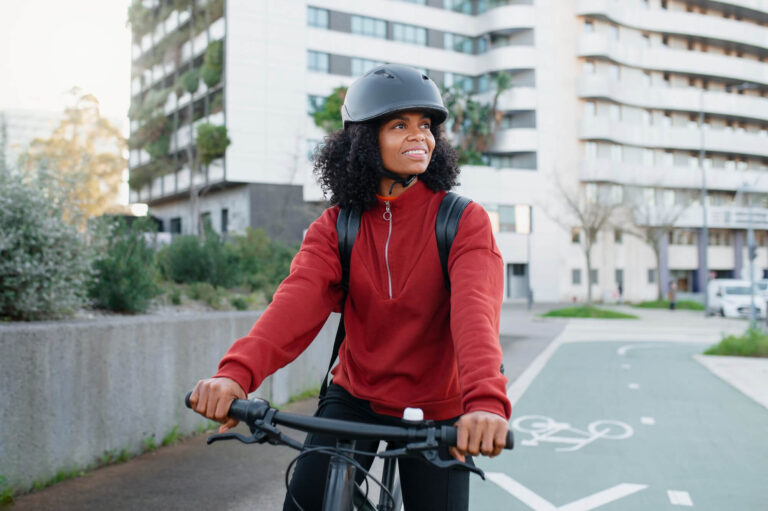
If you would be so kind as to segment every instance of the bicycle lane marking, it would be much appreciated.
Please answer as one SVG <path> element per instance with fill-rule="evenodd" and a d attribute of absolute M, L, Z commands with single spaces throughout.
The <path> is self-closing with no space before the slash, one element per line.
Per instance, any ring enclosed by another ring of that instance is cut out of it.
<path fill-rule="evenodd" d="M 641 510 L 666 508 L 672 502 L 667 492 L 686 492 L 698 509 L 714 509 L 728 495 L 738 494 L 745 510 L 766 499 L 759 494 L 760 455 L 767 446 L 758 442 L 760 427 L 766 425 L 763 409 L 757 415 L 751 402 L 695 363 L 691 355 L 704 347 L 687 343 L 655 343 L 654 349 L 625 350 L 626 357 L 618 356 L 617 349 L 627 343 L 601 341 L 593 343 L 580 341 L 575 343 L 561 343 L 562 349 L 545 368 L 543 362 L 536 372 L 541 374 L 520 399 L 513 416 L 538 415 L 568 422 L 582 428 L 602 417 L 619 420 L 635 427 L 636 437 L 620 442 L 599 440 L 576 452 L 557 452 L 555 444 L 521 445 L 524 435 L 520 434 L 516 450 L 488 462 L 481 460 L 481 467 L 489 472 L 501 472 L 532 492 L 554 502 L 572 502 L 581 496 L 622 483 L 647 485 L 647 490 L 622 497 L 621 502 L 607 507 L 612 509 Z M 522 502 L 509 500 L 510 493 L 492 483 L 485 488 L 499 488 L 499 494 L 473 500 L 473 510 L 524 509 Z M 739 456 L 745 457 L 752 468 L 737 477 L 733 472 Z M 748 435 L 735 436 L 726 432 L 746 424 Z M 640 389 L 629 391 L 627 386 L 628 381 L 640 382 Z M 630 371 L 621 366 L 624 362 L 632 362 Z M 688 505 L 676 498 L 675 506 Z"/>
<path fill-rule="evenodd" d="M 558 507 L 524 486 L 507 475 L 502 473 L 489 472 L 485 475 L 493 482 L 515 497 L 535 511 L 589 511 L 647 488 L 647 485 L 627 483 L 623 483 L 597 493 Z"/>

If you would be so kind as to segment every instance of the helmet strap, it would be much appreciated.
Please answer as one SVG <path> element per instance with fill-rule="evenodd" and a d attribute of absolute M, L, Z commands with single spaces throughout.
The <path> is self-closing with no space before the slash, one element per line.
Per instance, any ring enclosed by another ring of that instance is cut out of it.
<path fill-rule="evenodd" d="M 402 188 L 406 188 L 416 179 L 417 175 L 411 175 L 407 177 L 403 177 L 397 174 L 386 169 L 382 169 L 382 174 L 386 177 L 394 180 L 391 187 L 390 186 L 389 195 L 392 195 L 394 188 L 395 184 L 401 184 Z"/>

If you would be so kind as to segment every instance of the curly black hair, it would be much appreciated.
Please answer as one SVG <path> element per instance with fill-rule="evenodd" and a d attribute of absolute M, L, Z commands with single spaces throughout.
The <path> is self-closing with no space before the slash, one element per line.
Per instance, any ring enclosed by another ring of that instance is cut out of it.
<path fill-rule="evenodd" d="M 380 121 L 368 122 L 351 124 L 327 136 L 323 144 L 314 154 L 314 172 L 326 196 L 330 195 L 330 204 L 347 208 L 356 208 L 363 211 L 376 205 L 376 195 L 382 175 L 383 166 L 378 141 Z M 457 154 L 446 138 L 441 125 L 433 125 L 430 129 L 435 139 L 435 145 L 430 162 L 426 171 L 417 178 L 433 191 L 448 191 L 458 184 L 459 169 L 457 163 Z"/>

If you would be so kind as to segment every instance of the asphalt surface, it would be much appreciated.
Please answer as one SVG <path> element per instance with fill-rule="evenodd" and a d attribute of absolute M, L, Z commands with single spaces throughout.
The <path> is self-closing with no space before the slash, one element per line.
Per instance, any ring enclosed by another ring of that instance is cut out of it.
<path fill-rule="evenodd" d="M 14 505 L 7 507 L 13 511 L 49 511 L 210 510 L 279 510 L 283 506 L 285 469 L 296 454 L 288 448 L 267 445 L 251 446 L 233 442 L 222 442 L 209 446 L 204 445 L 207 435 L 196 435 L 177 444 L 157 449 L 121 464 L 110 466 L 31 494 L 17 497 Z M 535 307 L 532 312 L 520 305 L 506 305 L 502 313 L 501 338 L 506 376 L 513 382 L 562 330 L 566 324 L 564 320 L 536 318 L 535 313 L 546 311 L 546 307 Z M 317 400 L 309 399 L 287 406 L 285 410 L 297 413 L 313 414 Z M 292 432 L 295 439 L 304 437 L 298 432 Z"/>

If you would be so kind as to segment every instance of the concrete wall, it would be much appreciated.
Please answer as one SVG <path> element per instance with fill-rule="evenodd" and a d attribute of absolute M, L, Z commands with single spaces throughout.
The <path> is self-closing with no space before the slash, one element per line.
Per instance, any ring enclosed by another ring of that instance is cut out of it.
<path fill-rule="evenodd" d="M 28 488 L 35 482 L 49 480 L 58 470 L 91 465 L 105 452 L 126 449 L 132 453 L 140 452 L 146 439 L 152 437 L 159 446 L 164 436 L 177 425 L 180 433 L 191 433 L 206 420 L 184 407 L 183 398 L 199 379 L 211 376 L 216 370 L 219 360 L 234 341 L 247 333 L 258 316 L 258 312 L 222 312 L 168 317 L 142 316 L 99 320 L 0 325 L 0 473 L 13 487 Z M 291 364 L 271 377 L 254 393 L 276 404 L 286 403 L 290 396 L 319 385 L 325 373 L 338 319 L 333 316 L 307 351 Z"/>

